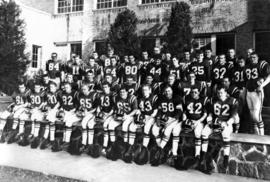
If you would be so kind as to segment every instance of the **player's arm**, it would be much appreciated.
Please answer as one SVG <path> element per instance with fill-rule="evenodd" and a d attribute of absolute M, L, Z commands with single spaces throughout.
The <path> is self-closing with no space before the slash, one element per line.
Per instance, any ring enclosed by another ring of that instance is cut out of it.
<path fill-rule="evenodd" d="M 132 108 L 132 112 L 127 115 L 128 116 L 135 116 L 133 115 L 137 114 L 138 110 L 138 105 L 137 100 L 134 96 L 134 99 L 132 103 L 132 107 L 130 108 Z"/>
<path fill-rule="evenodd" d="M 260 86 L 262 88 L 263 88 L 270 83 L 270 67 L 268 63 L 266 62 L 265 62 L 263 67 L 262 70 L 263 74 L 263 78 L 262 79 L 264 80 L 261 80 L 262 82 Z"/>
<path fill-rule="evenodd" d="M 239 105 L 237 100 L 235 99 L 234 99 L 232 107 L 232 111 L 231 116 L 228 120 L 227 123 L 227 125 L 232 125 L 234 123 L 238 113 L 238 107 Z"/>

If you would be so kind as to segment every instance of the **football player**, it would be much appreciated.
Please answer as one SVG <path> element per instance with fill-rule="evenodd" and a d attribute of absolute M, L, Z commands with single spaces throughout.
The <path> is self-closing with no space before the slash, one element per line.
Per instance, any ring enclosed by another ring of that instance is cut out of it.
<path fill-rule="evenodd" d="M 104 68 L 104 75 L 108 75 L 108 74 L 112 75 L 113 82 L 114 82 L 118 83 L 119 81 L 119 66 L 117 65 L 117 61 L 116 57 L 111 57 L 110 60 L 110 65 Z"/>
<path fill-rule="evenodd" d="M 81 60 L 79 56 L 76 56 L 74 62 L 72 62 L 67 65 L 65 69 L 66 74 L 72 74 L 74 79 L 74 82 L 78 82 L 82 80 L 84 75 L 85 75 L 84 67 L 83 66 L 81 62 Z"/>
<path fill-rule="evenodd" d="M 60 92 L 57 89 L 57 84 L 54 82 L 50 82 L 49 87 L 49 91 L 47 92 L 45 96 L 45 100 L 47 104 L 47 110 L 46 119 L 48 122 L 45 127 L 45 131 L 40 145 L 40 149 L 45 149 L 47 148 L 54 142 L 55 138 L 55 127 L 56 115 L 58 111 L 60 105 L 58 99 L 59 101 L 59 96 Z M 50 135 L 50 139 L 49 137 Z"/>
<path fill-rule="evenodd" d="M 151 73 L 154 77 L 154 82 L 156 83 L 163 82 L 166 78 L 167 69 L 166 65 L 162 63 L 162 60 L 161 55 L 155 55 L 154 60 L 155 61 L 149 64 L 148 65 L 146 71 L 146 73 Z"/>
<path fill-rule="evenodd" d="M 67 148 L 69 145 L 71 135 L 72 131 L 72 127 L 74 123 L 78 122 L 82 119 L 76 115 L 76 110 L 78 107 L 77 93 L 76 92 L 72 90 L 71 84 L 66 82 L 65 84 L 64 82 L 64 88 L 65 88 L 59 99 L 60 104 L 60 108 L 61 110 L 64 114 L 63 121 L 65 124 L 64 136 L 63 140 L 62 149 L 67 149 Z"/>
<path fill-rule="evenodd" d="M 9 131 L 6 140 L 7 138 L 7 143 L 12 143 L 19 139 L 19 136 L 23 134 L 24 132 L 24 128 L 25 120 L 27 120 L 29 115 L 25 114 L 28 112 L 28 107 L 27 109 L 28 103 L 28 99 L 27 99 L 30 92 L 30 90 L 26 88 L 25 84 L 21 81 L 18 86 L 18 92 L 14 92 L 12 96 L 13 102 L 12 104 L 8 106 L 8 110 L 5 111 L 0 114 L 0 126 L 1 142 L 5 142 L 5 133 L 3 133 L 3 130 L 7 122 L 7 120 L 10 116 L 13 120 L 13 122 L 11 130 Z M 19 124 L 19 131 L 17 131 L 17 128 Z"/>
<path fill-rule="evenodd" d="M 98 85 L 98 81 L 95 80 L 95 76 L 93 72 L 91 70 L 87 72 L 86 75 L 86 76 L 82 82 L 82 85 L 86 85 L 88 86 L 90 91 L 92 92 L 92 91 L 96 90 L 96 89 Z"/>
<path fill-rule="evenodd" d="M 170 74 L 168 77 L 167 81 L 160 85 L 160 88 L 161 92 L 159 96 L 163 94 L 164 89 L 168 86 L 170 86 L 173 90 L 174 95 L 179 95 L 179 83 L 176 79 L 176 76 L 174 74 Z"/>
<path fill-rule="evenodd" d="M 190 94 L 184 97 L 183 100 L 183 106 L 184 112 L 186 116 L 186 120 L 183 121 L 182 126 L 183 130 L 192 131 L 194 131 L 195 137 L 195 156 L 196 164 L 194 165 L 198 166 L 200 161 L 201 143 L 201 137 L 202 131 L 204 127 L 204 122 L 207 116 L 207 112 L 206 107 L 208 98 L 206 97 L 200 96 L 200 93 L 198 88 L 196 87 L 192 87 Z"/>
<path fill-rule="evenodd" d="M 96 101 L 97 93 L 95 92 L 91 92 L 89 87 L 87 86 L 89 85 L 82 85 L 81 89 L 81 93 L 78 94 L 79 108 L 79 113 L 82 118 L 82 123 L 81 121 L 82 127 L 82 146 L 81 151 L 85 151 L 87 144 L 90 148 L 92 144 L 93 146 L 94 132 L 94 127 L 96 123 L 95 117 L 96 105 L 97 107 Z"/>
<path fill-rule="evenodd" d="M 158 107 L 159 111 L 157 115 L 157 119 L 152 129 L 152 133 L 154 136 L 156 140 L 157 145 L 161 148 L 158 149 L 162 152 L 170 138 L 171 134 L 173 135 L 173 139 L 172 152 L 173 156 L 177 156 L 178 145 L 180 132 L 181 132 L 181 126 L 180 122 L 182 122 L 182 118 L 183 114 L 182 102 L 180 98 L 174 95 L 173 90 L 171 86 L 167 86 L 164 90 L 164 96 L 159 99 L 158 103 Z M 162 128 L 163 130 L 163 137 L 161 140 L 160 132 Z"/>
<path fill-rule="evenodd" d="M 179 59 L 175 56 L 173 56 L 172 59 L 172 63 L 169 67 L 169 74 L 174 74 L 176 76 L 176 80 L 180 81 L 181 79 L 182 81 L 184 76 L 183 69 L 180 65 L 179 63 Z"/>
<path fill-rule="evenodd" d="M 112 119 L 113 109 L 114 103 L 114 99 L 113 94 L 110 89 L 110 85 L 108 82 L 104 82 L 102 85 L 102 93 L 98 96 L 97 101 L 97 112 L 96 117 L 100 118 L 103 123 L 104 134 L 103 147 L 104 148 L 103 152 L 104 154 L 107 149 L 109 140 L 109 127 L 108 129 L 109 123 Z"/>
<path fill-rule="evenodd" d="M 183 81 L 179 83 L 179 87 L 180 93 L 179 93 L 182 97 L 185 96 L 189 95 L 192 87 L 196 87 L 198 88 L 201 95 L 204 96 L 206 95 L 206 89 L 201 82 L 196 81 L 196 77 L 195 73 L 191 72 L 190 72 L 188 73 L 187 74 L 187 81 Z"/>
<path fill-rule="evenodd" d="M 125 82 L 126 82 L 127 77 L 132 77 L 134 81 L 138 83 L 139 85 L 140 83 L 140 78 L 141 80 L 140 73 L 141 65 L 136 61 L 134 55 L 129 55 L 129 63 L 125 63 L 125 65 L 123 67 L 123 74 L 122 83 Z"/>
<path fill-rule="evenodd" d="M 246 62 L 244 58 L 243 57 L 239 57 L 237 60 L 237 61 L 235 65 L 232 69 L 230 77 L 231 80 L 233 85 L 237 86 L 239 90 L 243 90 L 243 89 L 246 85 L 247 78 L 246 73 L 246 65 L 245 61 Z"/>
<path fill-rule="evenodd" d="M 57 53 L 52 53 L 51 56 L 51 60 L 48 60 L 47 64 L 46 62 L 46 71 L 48 75 L 50 80 L 55 82 L 59 87 L 60 85 L 61 78 L 60 80 L 61 76 L 62 78 L 61 72 L 63 71 L 62 68 L 62 64 L 61 66 L 60 61 L 57 60 Z"/>
<path fill-rule="evenodd" d="M 29 97 L 29 107 L 31 108 L 30 113 L 30 121 L 32 122 L 31 133 L 28 138 L 29 138 L 29 142 L 31 142 L 31 148 L 36 148 L 39 146 L 41 139 L 39 136 L 39 132 L 41 123 L 45 121 L 44 120 L 45 115 L 43 111 L 45 104 L 46 106 L 45 97 L 45 92 L 42 92 L 40 83 L 36 82 L 34 86 L 34 92 L 30 93 L 28 97 Z"/>
<path fill-rule="evenodd" d="M 122 129 L 124 136 L 124 141 L 126 145 L 126 148 L 129 148 L 128 139 L 128 129 L 130 125 L 130 124 L 134 119 L 134 115 L 136 114 L 138 106 L 137 105 L 137 98 L 134 96 L 128 96 L 128 93 L 125 87 L 121 87 L 119 94 L 115 99 L 114 115 L 112 120 L 109 122 L 109 126 L 110 139 L 112 143 L 111 147 L 114 147 L 115 137 L 115 128 L 122 124 Z"/>
<path fill-rule="evenodd" d="M 217 87 L 217 97 L 212 97 L 214 98 L 210 99 L 209 105 L 209 109 L 208 111 L 209 113 L 206 119 L 207 123 L 204 128 L 202 132 L 202 152 L 200 158 L 201 156 L 202 165 L 200 166 L 200 170 L 205 173 L 210 174 L 211 172 L 209 168 L 207 168 L 205 152 L 206 154 L 208 147 L 208 140 L 209 136 L 213 133 L 221 133 L 224 143 L 224 159 L 223 164 L 226 169 L 228 165 L 229 156 L 230 152 L 230 136 L 233 131 L 233 127 L 232 124 L 235 123 L 235 119 L 237 116 L 238 107 L 238 103 L 236 99 L 232 97 L 229 96 L 227 92 L 225 86 L 221 85 Z"/>
<path fill-rule="evenodd" d="M 85 64 L 83 68 L 85 74 L 86 73 L 90 71 L 94 74 L 95 79 L 98 81 L 100 81 L 101 77 L 103 73 L 102 72 L 102 67 L 98 65 L 95 61 L 94 57 L 90 57 L 88 62 Z"/>
<path fill-rule="evenodd" d="M 215 57 L 212 53 L 212 49 L 210 48 L 206 48 L 205 51 L 204 62 L 205 62 L 209 65 L 211 66 L 215 64 L 216 62 L 216 55 Z"/>
<path fill-rule="evenodd" d="M 270 68 L 269 64 L 265 61 L 259 61 L 259 59 L 258 54 L 254 52 L 254 53 L 251 54 L 251 62 L 249 65 L 248 64 L 246 69 L 247 81 L 246 89 L 247 89 L 246 95 L 246 99 L 247 105 L 250 111 L 250 115 L 252 120 L 254 121 L 254 125 L 255 133 L 260 135 L 264 135 L 264 124 L 262 120 L 261 111 L 261 109 L 263 105 L 264 96 L 264 92 L 263 88 L 270 82 Z"/>
<path fill-rule="evenodd" d="M 133 80 L 133 77 L 129 76 L 126 77 L 126 81 L 127 82 L 123 83 L 123 87 L 124 87 L 128 90 L 128 94 L 131 95 L 136 95 L 137 93 L 138 87 L 138 83 Z"/>

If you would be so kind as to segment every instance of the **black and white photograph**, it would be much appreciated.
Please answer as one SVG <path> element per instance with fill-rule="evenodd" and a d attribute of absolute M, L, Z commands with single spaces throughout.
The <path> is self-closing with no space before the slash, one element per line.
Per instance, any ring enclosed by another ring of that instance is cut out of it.
<path fill-rule="evenodd" d="M 270 181 L 270 0 L 0 0 L 0 182 L 243 182 L 262 182 Z"/>

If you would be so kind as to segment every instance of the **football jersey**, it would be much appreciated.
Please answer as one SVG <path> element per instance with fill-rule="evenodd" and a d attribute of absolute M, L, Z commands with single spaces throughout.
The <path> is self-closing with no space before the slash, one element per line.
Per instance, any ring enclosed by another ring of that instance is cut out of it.
<path fill-rule="evenodd" d="M 176 67 L 173 65 L 172 64 L 169 68 L 169 74 L 174 74 L 176 76 L 176 80 L 180 80 L 183 79 L 184 75 L 183 72 L 182 68 L 183 69 L 181 66 L 177 67 Z"/>
<path fill-rule="evenodd" d="M 115 103 L 114 112 L 117 116 L 124 116 L 125 114 L 129 114 L 134 110 L 138 108 L 137 103 L 137 98 L 134 96 L 129 96 L 125 99 L 120 98 L 122 97 L 117 96 L 115 99 Z"/>
<path fill-rule="evenodd" d="M 246 86 L 247 77 L 246 72 L 246 68 L 244 67 L 235 66 L 232 70 L 231 73 L 230 78 L 232 82 L 232 84 L 236 85 L 237 87 L 241 89 Z"/>
<path fill-rule="evenodd" d="M 61 75 L 61 69 L 62 67 L 58 61 L 56 62 L 52 60 L 49 60 L 46 64 L 46 70 L 48 74 L 49 78 L 53 79 L 57 77 L 60 77 Z"/>
<path fill-rule="evenodd" d="M 80 80 L 82 79 L 82 78 L 85 74 L 85 73 L 84 69 L 82 65 L 72 64 L 66 67 L 66 72 L 73 75 L 75 80 L 76 77 L 79 81 Z"/>
<path fill-rule="evenodd" d="M 98 96 L 97 101 L 98 105 L 100 108 L 102 112 L 108 113 L 113 109 L 114 103 L 114 98 L 112 94 L 108 94 L 102 93 Z"/>
<path fill-rule="evenodd" d="M 140 73 L 140 66 L 141 68 L 140 64 L 134 64 L 128 63 L 124 65 L 123 68 L 124 76 L 123 74 L 124 81 L 126 81 L 126 77 L 128 76 L 133 78 L 134 81 L 138 81 L 138 80 Z"/>
<path fill-rule="evenodd" d="M 152 115 L 155 109 L 157 109 L 157 101 L 158 97 L 156 95 L 152 95 L 148 98 L 144 98 L 144 97 L 139 99 L 138 102 L 138 106 L 140 110 L 143 115 L 148 115 L 148 116 Z"/>
<path fill-rule="evenodd" d="M 112 74 L 113 80 L 114 81 L 118 79 L 118 72 L 119 68 L 116 66 L 107 66 L 109 67 L 105 67 L 104 70 L 104 75 L 110 74 L 111 76 Z"/>
<path fill-rule="evenodd" d="M 189 72 L 194 72 L 196 76 L 196 80 L 199 81 L 210 81 L 210 66 L 205 62 L 201 62 L 195 61 L 191 63 L 188 67 Z"/>
<path fill-rule="evenodd" d="M 185 96 L 189 95 L 192 88 L 194 87 L 198 88 L 199 91 L 201 94 L 204 89 L 204 87 L 202 83 L 198 81 L 195 81 L 195 84 L 193 85 L 189 82 L 187 81 L 183 81 L 185 82 L 180 82 L 179 86 L 180 94 L 181 96 Z"/>
<path fill-rule="evenodd" d="M 172 117 L 176 117 L 179 113 L 179 109 L 177 109 L 177 106 L 181 105 L 182 103 L 181 99 L 178 97 L 173 96 L 171 99 L 169 99 L 164 96 L 160 98 L 158 102 L 159 115 L 163 116 Z"/>
<path fill-rule="evenodd" d="M 220 125 L 221 123 L 221 121 L 227 121 L 233 116 L 237 113 L 238 105 L 238 103 L 236 99 L 231 97 L 229 97 L 224 101 L 222 101 L 215 97 L 215 98 L 210 99 L 209 106 L 209 112 L 212 113 L 213 117 L 213 124 L 216 125 Z"/>
<path fill-rule="evenodd" d="M 82 69 L 83 69 L 85 73 L 89 72 L 90 71 L 95 75 L 93 76 L 97 76 L 101 74 L 101 68 L 98 64 L 94 64 L 94 66 L 86 65 L 84 65 Z"/>
<path fill-rule="evenodd" d="M 193 120 L 197 120 L 201 118 L 207 111 L 206 112 L 207 99 L 208 101 L 207 97 L 200 97 L 199 99 L 195 99 L 188 95 L 189 96 L 185 96 L 183 100 L 183 110 L 185 111 L 187 118 L 188 119 Z"/>
<path fill-rule="evenodd" d="M 124 83 L 123 85 L 127 90 L 129 95 L 136 95 L 137 93 L 138 88 L 137 83 L 134 83 L 130 84 Z"/>
<path fill-rule="evenodd" d="M 98 83 L 95 81 L 93 81 L 83 80 L 81 84 L 82 85 L 87 85 L 88 86 L 90 91 L 92 92 L 92 91 L 96 90 Z"/>
<path fill-rule="evenodd" d="M 65 110 L 69 111 L 73 109 L 77 108 L 78 104 L 78 101 L 76 96 L 76 92 L 69 93 L 63 92 L 60 97 L 59 99 L 61 107 Z"/>
<path fill-rule="evenodd" d="M 59 94 L 60 92 L 58 91 L 54 93 L 50 92 L 47 92 L 45 95 L 45 101 L 47 101 L 47 106 L 51 108 L 54 108 L 58 102 L 59 98 Z"/>
<path fill-rule="evenodd" d="M 41 92 L 39 93 L 30 93 L 28 97 L 29 100 L 28 100 L 32 107 L 38 107 L 42 104 L 44 103 L 45 99 L 45 92 Z"/>
<path fill-rule="evenodd" d="M 252 91 L 254 91 L 258 86 L 257 82 L 260 78 L 264 78 L 268 76 L 270 73 L 270 69 L 269 64 L 265 61 L 261 61 L 256 64 L 251 64 L 247 65 L 246 70 L 247 82 L 246 86 L 247 90 Z"/>
<path fill-rule="evenodd" d="M 156 65 L 155 63 L 152 63 L 148 64 L 146 71 L 147 73 L 151 73 L 153 75 L 154 81 L 155 82 L 163 82 L 166 78 L 166 65 L 165 65 L 161 63 L 160 65 Z"/>
<path fill-rule="evenodd" d="M 229 77 L 230 73 L 230 71 L 233 67 L 233 65 L 231 64 L 225 63 L 227 64 L 222 65 L 218 63 L 214 65 L 212 69 L 212 80 L 213 84 L 217 84 L 221 83 L 221 82 L 225 77 Z"/>
<path fill-rule="evenodd" d="M 97 99 L 96 101 L 97 94 L 95 92 L 91 92 L 87 95 L 82 94 L 84 93 L 79 93 L 78 96 L 79 105 L 80 109 L 82 109 L 88 111 L 93 110 L 91 109 L 96 108 L 97 104 Z"/>
<path fill-rule="evenodd" d="M 12 97 L 15 104 L 16 105 L 22 105 L 28 102 L 28 97 L 31 91 L 29 90 L 27 90 L 23 93 L 13 93 Z"/>

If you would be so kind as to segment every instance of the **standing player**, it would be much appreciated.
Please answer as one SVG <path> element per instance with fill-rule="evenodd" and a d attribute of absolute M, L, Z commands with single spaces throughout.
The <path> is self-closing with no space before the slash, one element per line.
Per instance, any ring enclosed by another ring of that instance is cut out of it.
<path fill-rule="evenodd" d="M 60 78 L 62 77 L 61 73 L 62 71 L 62 67 L 60 63 L 61 62 L 57 60 L 57 53 L 52 53 L 51 56 L 51 60 L 49 60 L 46 64 L 46 71 L 48 75 L 50 80 L 55 82 L 55 84 L 56 82 L 59 88 L 61 80 Z"/>
<path fill-rule="evenodd" d="M 204 127 L 204 122 L 207 116 L 206 103 L 207 105 L 207 97 L 204 97 L 200 96 L 200 93 L 198 88 L 196 87 L 192 87 L 190 94 L 184 97 L 183 102 L 183 106 L 184 112 L 186 116 L 186 120 L 183 121 L 182 126 L 183 130 L 188 130 L 194 131 L 195 137 L 195 156 L 196 164 L 194 165 L 199 166 L 201 147 L 201 139 L 202 131 Z"/>
<path fill-rule="evenodd" d="M 213 133 L 217 133 L 215 132 L 221 133 L 224 143 L 224 159 L 223 163 L 225 168 L 227 168 L 228 164 L 229 157 L 230 151 L 230 136 L 233 131 L 233 127 L 232 125 L 235 121 L 236 116 L 237 118 L 238 104 L 238 103 L 236 99 L 229 96 L 224 86 L 218 86 L 217 89 L 217 97 L 213 97 L 210 101 L 209 106 L 209 114 L 206 119 L 207 123 L 202 132 L 202 152 L 200 158 L 201 156 L 202 165 L 200 166 L 200 170 L 205 173 L 209 174 L 211 173 L 210 169 L 207 168 L 206 156 L 205 155 L 207 151 L 208 147 L 208 142 L 209 136 Z"/>
<path fill-rule="evenodd" d="M 235 65 L 232 69 L 231 73 L 230 78 L 232 82 L 232 84 L 233 84 L 238 87 L 239 90 L 243 90 L 243 89 L 246 85 L 247 78 L 246 71 L 246 65 L 245 61 L 246 62 L 244 58 L 243 57 L 239 57 L 237 60 L 237 61 Z"/>
<path fill-rule="evenodd" d="M 173 135 L 172 154 L 173 156 L 177 156 L 178 145 L 180 132 L 181 132 L 181 126 L 182 118 L 183 114 L 182 103 L 179 97 L 175 97 L 174 93 L 173 92 L 172 87 L 168 86 L 164 89 L 165 95 L 159 99 L 158 103 L 158 107 L 159 111 L 157 115 L 157 119 L 155 124 L 153 125 L 152 132 L 156 140 L 156 142 L 159 147 L 159 151 L 164 152 L 163 150 L 170 138 L 171 134 Z M 161 129 L 163 131 L 163 135 L 162 140 L 160 133 Z"/>
<path fill-rule="evenodd" d="M 176 76 L 176 80 L 178 80 L 179 81 L 184 79 L 184 75 L 182 66 L 180 66 L 178 58 L 175 56 L 173 56 L 172 59 L 172 64 L 170 64 L 169 69 L 169 74 L 174 74 Z"/>
<path fill-rule="evenodd" d="M 162 60 L 161 55 L 156 55 L 154 58 L 154 62 L 153 62 L 149 64 L 148 65 L 146 71 L 146 73 L 151 73 L 154 77 L 154 82 L 157 83 L 163 82 L 166 78 L 167 68 L 166 70 L 166 65 L 162 63 Z"/>
<path fill-rule="evenodd" d="M 133 80 L 133 77 L 129 76 L 126 77 L 126 83 L 125 81 L 122 85 L 124 86 L 122 87 L 125 87 L 128 92 L 129 95 L 137 95 L 138 85 L 138 83 Z"/>
<path fill-rule="evenodd" d="M 140 64 L 136 62 L 135 57 L 132 55 L 130 55 L 129 58 L 129 63 L 125 63 L 123 67 L 123 74 L 122 83 L 125 82 L 126 82 L 127 77 L 132 77 L 134 81 L 138 83 L 139 85 L 140 83 L 140 78 L 141 80 L 140 74 L 140 70 L 141 66 Z"/>
<path fill-rule="evenodd" d="M 263 89 L 270 81 L 270 68 L 269 64 L 265 61 L 259 61 L 259 57 L 258 57 L 257 53 L 252 53 L 251 56 L 251 63 L 247 66 L 246 70 L 247 78 L 248 79 L 246 87 L 247 91 L 246 96 L 246 100 L 250 113 L 251 119 L 253 120 L 254 124 L 255 133 L 260 135 L 264 135 L 264 124 L 262 120 L 261 111 L 263 105 L 264 97 L 264 93 Z"/>
<path fill-rule="evenodd" d="M 28 103 L 28 99 L 27 99 L 30 92 L 30 90 L 28 90 L 23 82 L 20 82 L 18 86 L 18 92 L 16 92 L 12 95 L 13 101 L 13 103 L 7 108 L 11 110 L 11 112 L 7 110 L 0 114 L 0 126 L 1 142 L 5 142 L 5 135 L 3 132 L 5 126 L 9 117 L 13 118 L 13 121 L 12 128 L 9 132 L 6 139 L 8 143 L 12 143 L 16 141 L 19 137 L 21 135 L 24 133 L 24 128 L 25 120 L 29 118 L 28 117 L 26 113 L 29 110 L 27 109 Z M 19 131 L 17 131 L 17 128 L 19 124 Z"/>
<path fill-rule="evenodd" d="M 119 81 L 119 66 L 117 65 L 117 61 L 116 57 L 111 57 L 110 60 L 110 65 L 104 68 L 104 75 L 108 75 L 108 74 L 112 75 L 112 78 L 114 83 L 118 83 Z"/>
<path fill-rule="evenodd" d="M 102 71 L 102 67 L 98 65 L 95 61 L 94 57 L 90 57 L 88 62 L 83 66 L 83 70 L 85 74 L 86 73 L 90 71 L 94 74 L 95 80 L 100 81 L 101 79 L 102 73 L 103 75 Z"/>

